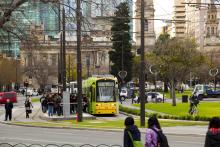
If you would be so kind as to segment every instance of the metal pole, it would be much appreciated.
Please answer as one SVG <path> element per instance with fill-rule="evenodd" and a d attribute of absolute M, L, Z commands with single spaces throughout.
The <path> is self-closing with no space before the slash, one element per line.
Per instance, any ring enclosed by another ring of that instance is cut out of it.
<path fill-rule="evenodd" d="M 124 53 L 123 49 L 124 41 L 123 43 L 124 38 L 124 34 L 123 32 L 122 41 L 122 71 L 124 71 L 124 66 L 123 62 L 124 64 L 124 60 L 123 57 L 124 59 L 123 51 Z"/>
<path fill-rule="evenodd" d="M 14 89 L 18 90 L 18 86 L 17 88 L 18 84 L 17 80 L 18 82 L 17 78 L 18 74 L 17 63 L 17 57 L 15 58 L 16 62 L 16 74 L 15 85 Z"/>
<path fill-rule="evenodd" d="M 61 80 L 62 74 L 62 32 L 60 35 L 60 49 L 58 55 L 58 84 L 62 84 L 62 78 Z M 59 13 L 58 17 L 59 23 L 59 32 L 61 32 L 61 25 L 62 27 L 61 20 L 62 16 L 61 15 L 61 5 L 59 5 L 58 9 L 59 7 Z"/>
<path fill-rule="evenodd" d="M 145 22 L 144 17 L 144 0 L 141 0 L 141 45 L 140 49 L 141 53 L 140 72 L 139 82 L 140 92 L 140 101 L 141 99 L 140 104 L 141 102 L 140 108 L 141 112 L 140 113 L 140 122 L 142 127 L 145 127 L 145 71 L 144 73 L 145 67 L 145 59 L 144 55 L 145 53 L 144 49 L 145 45 L 144 40 L 144 24 L 145 26 L 144 20 Z"/>
<path fill-rule="evenodd" d="M 77 82 L 78 94 L 77 101 L 78 105 L 77 105 L 78 121 L 81 122 L 82 120 L 82 73 L 81 69 L 82 71 L 81 58 L 81 0 L 77 0 L 76 18 L 77 22 Z"/>
<path fill-rule="evenodd" d="M 63 6 L 62 15 L 62 29 L 63 27 L 62 32 L 62 40 L 63 54 L 62 56 L 63 60 L 62 75 L 63 89 L 63 91 L 66 91 L 66 53 L 65 42 L 66 44 L 65 37 L 65 10 Z"/>
<path fill-rule="evenodd" d="M 69 60 L 69 61 L 68 65 L 69 63 L 68 68 L 69 72 L 68 76 L 69 86 L 69 93 L 71 88 L 70 85 L 70 71 L 71 73 L 70 68 L 70 54 L 69 52 L 68 58 Z"/>

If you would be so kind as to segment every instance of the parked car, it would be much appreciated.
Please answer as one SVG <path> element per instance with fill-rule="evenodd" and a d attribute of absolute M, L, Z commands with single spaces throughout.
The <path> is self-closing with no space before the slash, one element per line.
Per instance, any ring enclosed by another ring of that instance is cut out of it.
<path fill-rule="evenodd" d="M 19 89 L 19 93 L 24 94 L 26 90 L 26 87 L 20 87 Z"/>
<path fill-rule="evenodd" d="M 146 92 L 145 95 L 145 102 L 158 102 L 159 103 L 163 101 L 163 95 L 161 93 L 157 92 Z M 139 103 L 140 101 L 138 96 L 137 96 L 132 100 L 136 103 Z"/>
<path fill-rule="evenodd" d="M 163 100 L 163 95 L 161 93 L 157 92 L 148 92 L 144 95 L 146 95 L 147 101 L 152 102 L 162 102 Z"/>
<path fill-rule="evenodd" d="M 33 94 L 33 89 L 28 88 L 26 92 L 25 91 L 26 96 L 32 96 Z"/>
<path fill-rule="evenodd" d="M 37 90 L 35 89 L 33 89 L 32 96 L 38 96 L 39 94 Z"/>
<path fill-rule="evenodd" d="M 120 94 L 119 95 L 122 101 L 126 99 L 125 98 L 129 97 L 128 96 L 128 92 L 127 89 L 121 89 Z"/>

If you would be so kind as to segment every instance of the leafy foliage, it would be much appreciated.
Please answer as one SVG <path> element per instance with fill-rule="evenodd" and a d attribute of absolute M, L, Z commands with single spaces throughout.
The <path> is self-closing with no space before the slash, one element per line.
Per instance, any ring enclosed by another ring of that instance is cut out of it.
<path fill-rule="evenodd" d="M 148 61 L 147 61 L 149 65 L 155 65 L 160 74 L 164 81 L 166 81 L 169 83 L 171 90 L 171 97 L 173 100 L 173 106 L 177 105 L 176 104 L 175 89 L 176 84 L 185 80 L 186 76 L 192 71 L 199 67 L 205 62 L 205 58 L 202 54 L 202 53 L 197 50 L 197 45 L 194 39 L 189 38 L 181 39 L 176 38 L 172 38 L 167 34 L 161 34 L 158 38 L 156 43 L 155 48 L 148 56 Z"/>

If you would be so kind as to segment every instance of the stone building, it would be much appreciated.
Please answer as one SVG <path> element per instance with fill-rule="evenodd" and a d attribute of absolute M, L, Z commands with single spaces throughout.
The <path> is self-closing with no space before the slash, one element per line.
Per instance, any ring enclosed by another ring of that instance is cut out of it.
<path fill-rule="evenodd" d="M 210 56 L 215 55 L 216 59 L 219 57 L 220 40 L 219 34 L 220 30 L 219 25 L 219 19 L 220 15 L 219 6 L 215 5 L 215 1 L 213 0 L 188 0 L 187 2 L 195 3 L 199 3 L 195 8 L 195 6 L 193 7 L 189 5 L 186 5 L 186 21 L 187 19 L 186 26 L 186 36 L 195 38 L 196 41 L 198 45 L 198 49 Z M 203 5 L 199 5 L 200 2 L 204 4 Z"/>
<path fill-rule="evenodd" d="M 20 52 L 21 56 L 21 62 L 23 65 L 25 73 L 23 79 L 24 80 L 32 79 L 31 81 L 33 86 L 36 87 L 43 83 L 50 84 L 58 84 L 58 76 L 60 45 L 60 38 L 59 33 L 54 36 L 45 35 L 44 30 L 45 25 L 34 25 L 29 28 L 29 35 L 33 39 L 30 41 L 23 41 L 22 43 Z M 95 5 L 87 5 L 82 7 L 85 11 L 84 10 L 83 14 L 86 19 L 83 25 L 82 40 L 82 67 L 84 76 L 96 74 L 109 74 L 111 62 L 110 61 L 108 52 L 112 49 L 111 36 L 111 19 L 113 15 L 110 11 L 106 11 L 102 9 L 98 10 L 96 14 L 94 9 L 100 9 Z M 71 18 L 67 18 L 66 25 L 67 32 L 66 33 L 66 65 L 67 63 L 66 69 L 69 69 L 68 63 L 71 61 L 70 68 L 76 70 L 76 34 L 74 31 L 76 29 L 74 24 Z M 154 23 L 154 15 L 153 0 L 151 0 L 148 4 L 145 9 L 145 17 L 149 19 L 148 22 L 148 30 L 145 31 L 146 44 L 146 48 L 148 49 L 153 47 L 155 42 Z M 137 49 L 140 45 L 140 27 L 139 29 L 140 20 L 137 19 L 136 23 L 132 24 L 134 28 L 136 28 L 134 35 L 134 48 Z M 140 1 L 136 1 L 136 17 L 140 17 Z M 106 8 L 111 8 L 112 12 L 114 11 L 115 5 L 110 6 L 108 0 L 103 0 L 99 2 L 106 2 L 109 6 Z M 66 9 L 66 16 L 70 16 L 72 12 Z M 101 5 L 101 8 L 105 8 L 105 5 Z M 133 1 L 130 2 L 130 8 Z M 86 25 L 88 21 L 91 24 Z M 72 29 L 73 31 L 67 31 Z M 76 79 L 70 79 L 71 81 Z M 67 77 L 67 81 L 69 80 Z"/>
<path fill-rule="evenodd" d="M 28 42 L 26 41 L 22 42 L 21 51 L 21 62 L 24 68 L 24 75 L 23 80 L 27 80 L 32 79 L 32 83 L 34 87 L 38 87 L 40 82 L 39 80 L 43 80 L 42 82 L 45 82 L 45 84 L 58 84 L 58 68 L 60 48 L 60 38 L 47 38 L 42 34 L 39 33 L 38 34 L 36 39 L 35 37 L 35 41 Z M 90 75 L 97 74 L 109 74 L 109 60 L 108 53 L 111 49 L 111 42 L 105 41 L 94 41 L 91 37 L 85 36 L 82 39 L 82 69 L 84 74 L 87 74 L 88 71 Z M 71 69 L 76 71 L 76 41 L 66 41 L 66 68 L 68 71 L 69 65 Z M 42 33 L 42 28 L 38 26 L 31 27 L 35 31 L 39 31 Z M 33 34 L 33 30 L 29 32 Z M 69 80 L 77 80 L 73 78 Z"/>
<path fill-rule="evenodd" d="M 145 49 L 146 51 L 153 48 L 155 43 L 156 35 L 155 37 L 154 24 L 154 7 L 153 0 L 145 0 L 145 19 Z M 141 0 L 136 0 L 135 4 L 134 21 L 134 41 L 136 44 L 137 48 L 140 47 L 141 43 L 141 29 L 140 25 L 141 11 Z"/>

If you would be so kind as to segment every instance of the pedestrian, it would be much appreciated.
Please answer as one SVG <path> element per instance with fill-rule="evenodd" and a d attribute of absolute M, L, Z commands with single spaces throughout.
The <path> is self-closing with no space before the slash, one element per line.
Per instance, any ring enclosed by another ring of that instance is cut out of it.
<path fill-rule="evenodd" d="M 138 141 L 142 140 L 141 139 L 141 135 L 139 130 L 135 124 L 134 123 L 134 119 L 132 117 L 128 117 L 125 119 L 124 126 L 125 124 L 124 135 L 124 140 L 123 142 L 124 146 L 122 147 L 133 147 L 133 145 L 132 140 Z M 131 137 L 129 135 L 130 133 Z M 132 137 L 132 139 L 130 138 Z"/>
<path fill-rule="evenodd" d="M 131 91 L 132 105 L 134 103 L 135 93 L 133 89 Z"/>
<path fill-rule="evenodd" d="M 51 117 L 53 116 L 54 105 L 54 101 L 53 100 L 52 95 L 50 95 L 48 101 L 48 116 Z"/>
<path fill-rule="evenodd" d="M 151 116 L 148 120 L 148 129 L 146 131 L 145 143 L 145 147 L 157 147 L 158 139 L 157 133 L 152 129 L 155 129 L 157 131 L 159 131 L 161 128 L 158 120 L 155 116 Z"/>
<path fill-rule="evenodd" d="M 30 109 L 34 107 L 33 106 L 29 98 L 27 98 L 24 104 L 25 104 L 26 116 L 26 118 L 29 118 L 29 114 L 32 113 L 32 109 Z"/>
<path fill-rule="evenodd" d="M 216 117 L 214 117 L 210 120 L 208 130 L 206 134 L 205 145 L 205 147 L 220 147 L 220 118 Z"/>
<path fill-rule="evenodd" d="M 10 120 L 11 122 L 12 115 L 13 103 L 9 100 L 11 99 L 7 99 L 6 101 L 5 108 L 5 121 L 7 121 L 9 117 L 9 122 Z"/>
<path fill-rule="evenodd" d="M 189 99 L 190 101 L 190 107 L 188 112 L 191 116 L 194 112 L 193 111 L 193 107 L 197 108 L 198 103 L 199 105 L 199 100 L 197 94 L 196 96 L 196 92 L 195 91 Z"/>

